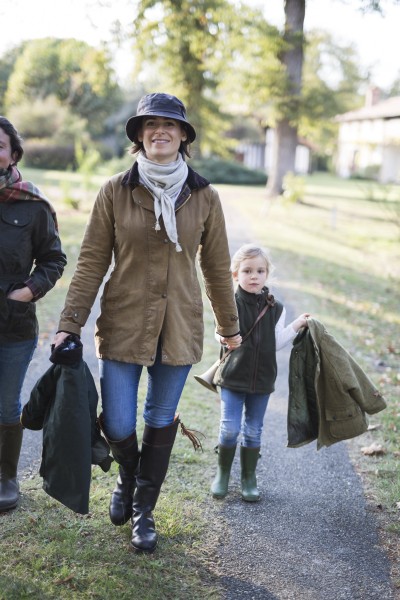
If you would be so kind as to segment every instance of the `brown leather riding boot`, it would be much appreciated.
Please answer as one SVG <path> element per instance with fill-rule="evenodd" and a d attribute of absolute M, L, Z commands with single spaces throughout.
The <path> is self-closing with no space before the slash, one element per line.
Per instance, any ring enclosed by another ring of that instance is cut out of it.
<path fill-rule="evenodd" d="M 111 522 L 117 526 L 121 526 L 128 522 L 132 515 L 133 510 L 132 507 L 133 496 L 136 485 L 136 474 L 140 456 L 138 446 L 136 432 L 124 439 L 116 441 L 107 438 L 104 431 L 102 415 L 100 415 L 98 421 L 104 435 L 109 445 L 115 460 L 119 466 L 119 473 L 116 484 L 111 497 L 109 508 L 109 514 Z"/>
<path fill-rule="evenodd" d="M 168 469 L 170 458 L 180 420 L 176 418 L 172 425 L 160 428 L 155 428 L 145 425 L 139 467 L 139 473 L 136 480 L 136 488 L 133 500 L 132 533 L 131 547 L 136 551 L 150 553 L 155 550 L 157 543 L 157 536 L 152 512 L 155 506 Z"/>

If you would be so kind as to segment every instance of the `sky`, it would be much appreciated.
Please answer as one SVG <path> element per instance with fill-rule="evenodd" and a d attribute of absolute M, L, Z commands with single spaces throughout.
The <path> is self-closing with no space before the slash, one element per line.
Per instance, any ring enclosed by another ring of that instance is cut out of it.
<path fill-rule="evenodd" d="M 3 0 L 0 6 L 1 33 L 0 38 L 0 55 L 23 40 L 45 37 L 75 37 L 95 46 L 111 39 L 111 27 L 114 20 L 119 20 L 124 31 L 128 32 L 133 16 L 132 7 L 134 0 L 13 0 L 9 2 Z M 360 58 L 360 65 L 371 73 L 371 83 L 386 90 L 400 74 L 399 54 L 400 48 L 400 1 L 396 4 L 387 0 L 383 0 L 385 11 L 384 18 L 378 14 L 363 14 L 357 11 L 358 0 L 306 0 L 305 30 L 316 29 L 324 29 L 331 33 L 338 44 L 354 44 Z M 283 0 L 248 0 L 252 5 L 262 8 L 266 19 L 274 25 L 280 26 L 284 23 Z M 125 48 L 115 53 L 116 57 L 115 64 L 121 82 L 128 78 L 131 69 L 129 49 L 127 44 Z"/>

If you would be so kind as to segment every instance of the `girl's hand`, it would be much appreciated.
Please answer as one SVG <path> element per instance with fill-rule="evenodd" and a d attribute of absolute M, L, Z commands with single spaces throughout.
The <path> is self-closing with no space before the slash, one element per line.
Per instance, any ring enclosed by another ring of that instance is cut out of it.
<path fill-rule="evenodd" d="M 18 289 L 16 289 L 10 292 L 7 297 L 10 299 L 22 302 L 30 302 L 33 298 L 33 294 L 29 287 L 25 287 Z"/>
<path fill-rule="evenodd" d="M 296 332 L 297 332 L 303 327 L 308 327 L 307 318 L 311 316 L 310 313 L 305 313 L 301 315 L 293 322 L 293 327 Z"/>
<path fill-rule="evenodd" d="M 229 350 L 238 348 L 241 344 L 242 340 L 242 338 L 240 334 L 236 334 L 238 335 L 230 337 L 224 338 L 226 337 L 221 337 L 221 344 L 225 345 Z"/>

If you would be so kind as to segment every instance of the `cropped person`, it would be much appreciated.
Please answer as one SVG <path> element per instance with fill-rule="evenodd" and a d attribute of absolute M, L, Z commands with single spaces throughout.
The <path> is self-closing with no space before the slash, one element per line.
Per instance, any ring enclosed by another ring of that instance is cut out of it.
<path fill-rule="evenodd" d="M 23 180 L 16 166 L 23 156 L 22 140 L 15 128 L 8 119 L 0 115 L 0 328 L 0 511 L 5 511 L 16 507 L 19 497 L 19 486 L 17 478 L 17 471 L 23 435 L 23 429 L 20 423 L 21 405 L 21 391 L 26 373 L 38 341 L 38 325 L 35 302 L 46 294 L 61 276 L 66 262 L 57 229 L 56 215 L 48 200 L 34 184 Z"/>
<path fill-rule="evenodd" d="M 203 339 L 202 296 L 196 272 L 196 256 L 198 256 L 207 294 L 213 308 L 218 334 L 230 339 L 234 346 L 239 345 L 238 320 L 229 266 L 230 260 L 223 213 L 217 192 L 206 180 L 188 166 L 184 157 L 189 155 L 189 144 L 195 140 L 196 132 L 187 119 L 184 105 L 177 97 L 163 93 L 152 93 L 140 99 L 136 115 L 129 119 L 126 126 L 127 137 L 134 143 L 130 152 L 137 157 L 131 169 L 113 176 L 99 191 L 84 237 L 76 270 L 70 285 L 55 341 L 58 346 L 70 332 L 80 335 L 104 277 L 112 263 L 113 267 L 104 289 L 95 335 L 99 364 L 102 401 L 101 425 L 119 467 L 119 475 L 109 508 L 111 521 L 118 526 L 132 519 L 132 548 L 136 551 L 153 552 L 158 541 L 152 513 L 168 468 L 171 453 L 180 420 L 176 411 L 190 367 L 201 360 Z M 145 425 L 140 452 L 136 433 L 138 384 L 144 367 L 148 370 L 148 385 L 143 414 Z"/>
<path fill-rule="evenodd" d="M 286 311 L 283 305 L 273 297 L 266 285 L 273 268 L 268 252 L 263 248 L 253 244 L 245 244 L 233 256 L 231 264 L 232 276 L 237 283 L 236 300 L 239 317 L 240 329 L 243 339 L 241 346 L 228 355 L 220 364 L 214 378 L 214 384 L 221 387 L 221 415 L 219 436 L 217 473 L 211 487 L 213 498 L 224 498 L 227 494 L 231 469 L 239 437 L 241 436 L 240 454 L 242 498 L 246 501 L 252 502 L 261 499 L 257 486 L 256 469 L 260 451 L 263 423 L 270 395 L 273 391 L 277 374 L 276 351 L 288 344 L 294 339 L 300 328 L 307 327 L 307 313 L 302 314 L 285 327 Z M 233 348 L 228 337 L 221 336 L 220 342 L 229 349 Z"/>

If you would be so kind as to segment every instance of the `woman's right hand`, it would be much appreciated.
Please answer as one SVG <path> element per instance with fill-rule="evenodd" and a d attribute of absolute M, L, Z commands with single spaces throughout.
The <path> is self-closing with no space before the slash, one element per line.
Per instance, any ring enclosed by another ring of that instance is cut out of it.
<path fill-rule="evenodd" d="M 233 350 L 237 348 L 241 345 L 242 341 L 242 338 L 240 334 L 230 337 L 221 337 L 221 344 L 225 345 L 229 350 Z"/>
<path fill-rule="evenodd" d="M 69 335 L 71 335 L 70 333 L 62 331 L 59 331 L 55 336 L 53 340 L 53 343 L 55 348 L 62 344 Z"/>

